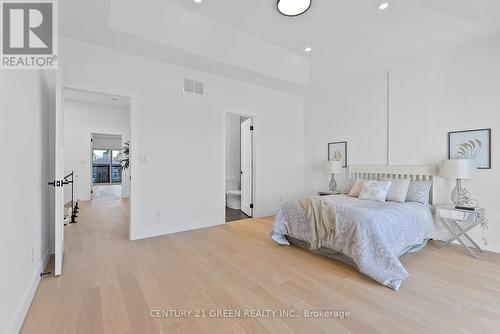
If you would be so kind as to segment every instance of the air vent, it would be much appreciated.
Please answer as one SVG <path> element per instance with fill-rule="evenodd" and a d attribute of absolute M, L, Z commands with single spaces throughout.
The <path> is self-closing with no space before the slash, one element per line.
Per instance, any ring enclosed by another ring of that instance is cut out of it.
<path fill-rule="evenodd" d="M 187 93 L 194 93 L 194 81 L 190 79 L 184 79 L 184 92 Z"/>
<path fill-rule="evenodd" d="M 194 93 L 199 95 L 203 95 L 204 91 L 204 86 L 203 82 L 197 81 L 195 81 L 194 88 Z"/>
<path fill-rule="evenodd" d="M 204 95 L 204 83 L 200 81 L 196 81 L 192 79 L 184 79 L 184 93 L 191 93 L 199 95 Z"/>

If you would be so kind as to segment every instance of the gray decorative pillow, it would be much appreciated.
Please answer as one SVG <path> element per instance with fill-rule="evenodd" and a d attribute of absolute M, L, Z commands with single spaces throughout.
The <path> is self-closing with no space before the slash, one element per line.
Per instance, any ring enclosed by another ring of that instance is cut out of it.
<path fill-rule="evenodd" d="M 377 181 L 372 180 L 364 182 L 362 191 L 359 196 L 359 199 L 366 200 L 372 200 L 374 201 L 385 202 L 387 194 L 392 182 L 390 181 Z"/>
<path fill-rule="evenodd" d="M 365 181 L 361 179 L 356 179 L 352 188 L 348 195 L 351 197 L 353 197 L 358 198 L 360 194 L 363 189 L 363 186 Z"/>
<path fill-rule="evenodd" d="M 351 178 L 347 180 L 342 190 L 342 194 L 349 195 L 350 191 L 351 191 L 353 186 L 354 186 L 355 181 L 356 180 Z"/>
<path fill-rule="evenodd" d="M 429 204 L 430 190 L 432 185 L 432 181 L 411 181 L 409 186 L 408 191 L 406 198 L 406 202 L 418 202 L 424 204 Z"/>
<path fill-rule="evenodd" d="M 392 181 L 391 185 L 387 194 L 386 201 L 392 201 L 401 203 L 405 202 L 407 196 L 410 183 L 411 179 L 397 179 L 385 178 L 382 180 L 387 181 Z"/>

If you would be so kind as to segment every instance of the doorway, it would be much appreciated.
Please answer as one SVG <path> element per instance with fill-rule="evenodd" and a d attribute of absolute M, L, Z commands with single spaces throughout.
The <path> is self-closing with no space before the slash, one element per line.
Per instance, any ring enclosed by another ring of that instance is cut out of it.
<path fill-rule="evenodd" d="M 64 86 L 61 68 L 56 72 L 55 81 L 55 94 L 51 126 L 51 145 L 53 149 L 50 186 L 54 188 L 52 199 L 53 207 L 52 215 L 54 220 L 54 274 L 59 277 L 62 273 L 62 269 L 65 245 L 65 229 L 74 224 L 80 223 L 80 219 L 76 219 L 82 206 L 90 210 L 94 209 L 88 204 L 92 198 L 93 154 L 93 134 L 112 134 L 119 137 L 121 145 L 125 144 L 129 153 L 129 141 L 131 134 L 131 101 L 129 97 Z M 112 186 L 121 186 L 121 192 L 114 189 L 104 192 L 101 196 L 113 195 L 116 204 L 109 205 L 103 204 L 100 208 L 110 208 L 118 210 L 117 215 L 124 214 L 127 224 L 122 227 L 130 240 L 130 207 L 128 199 L 130 191 L 130 173 L 128 169 L 122 169 L 116 163 L 121 148 L 117 146 L 105 146 L 104 152 L 100 152 L 102 158 L 109 156 L 110 162 L 109 166 L 104 168 L 109 170 L 109 174 L 104 177 L 101 166 L 96 166 L 96 177 L 101 174 L 102 180 Z M 127 154 L 127 168 L 129 154 Z"/>
<path fill-rule="evenodd" d="M 252 218 L 254 214 L 254 117 L 232 113 L 226 113 L 225 118 L 225 218 L 226 222 Z"/>
<path fill-rule="evenodd" d="M 64 92 L 64 168 L 66 173 L 74 172 L 75 180 L 74 186 L 75 190 L 74 198 L 79 202 L 84 202 L 96 199 L 105 200 L 120 200 L 129 198 L 129 169 L 122 169 L 121 162 L 122 158 L 121 153 L 122 148 L 130 139 L 130 97 L 123 96 L 94 91 L 65 87 Z"/>
<path fill-rule="evenodd" d="M 122 186 L 123 172 L 121 162 L 123 140 L 122 135 L 103 134 L 91 133 L 91 150 L 92 156 L 91 175 L 90 179 L 92 183 L 91 187 L 91 199 L 106 200 L 120 200 L 123 196 Z"/>

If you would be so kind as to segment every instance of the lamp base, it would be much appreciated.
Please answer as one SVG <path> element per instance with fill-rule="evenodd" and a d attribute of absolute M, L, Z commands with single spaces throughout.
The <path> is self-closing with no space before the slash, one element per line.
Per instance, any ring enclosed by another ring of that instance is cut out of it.
<path fill-rule="evenodd" d="M 330 190 L 332 193 L 336 191 L 337 185 L 337 183 L 335 179 L 334 174 L 332 174 L 331 179 L 329 185 Z"/>
<path fill-rule="evenodd" d="M 457 179 L 457 181 L 456 185 L 451 194 L 451 199 L 454 204 L 458 206 L 462 206 L 467 203 L 471 196 L 469 191 L 462 187 L 462 183 L 460 179 Z"/>

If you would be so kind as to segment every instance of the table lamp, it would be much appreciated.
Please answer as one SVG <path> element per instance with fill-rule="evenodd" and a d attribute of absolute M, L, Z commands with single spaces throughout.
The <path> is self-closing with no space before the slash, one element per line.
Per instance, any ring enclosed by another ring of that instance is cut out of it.
<path fill-rule="evenodd" d="M 471 179 L 476 169 L 476 164 L 475 160 L 465 159 L 455 159 L 453 160 L 445 160 L 441 162 L 440 169 L 440 176 L 447 179 L 456 179 L 456 185 L 451 194 L 451 199 L 454 204 L 458 206 L 463 206 L 467 204 L 470 198 L 470 192 L 462 187 L 462 180 Z"/>
<path fill-rule="evenodd" d="M 336 174 L 342 174 L 343 172 L 342 162 L 340 161 L 327 161 L 325 164 L 325 172 L 329 175 L 331 175 L 331 179 L 329 185 L 330 191 L 334 193 L 337 187 L 337 183 L 334 176 Z"/>

